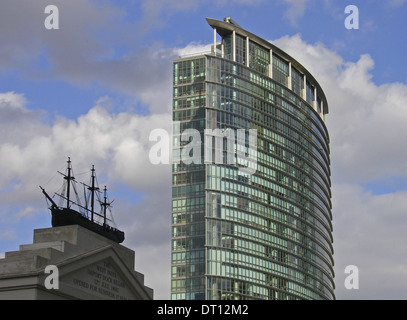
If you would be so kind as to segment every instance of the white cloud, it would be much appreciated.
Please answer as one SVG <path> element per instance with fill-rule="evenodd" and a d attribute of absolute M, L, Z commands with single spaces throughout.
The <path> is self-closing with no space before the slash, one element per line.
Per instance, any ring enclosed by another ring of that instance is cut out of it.
<path fill-rule="evenodd" d="M 371 71 L 374 67 L 374 62 L 370 55 L 362 55 L 357 62 L 347 62 L 335 53 L 327 49 L 321 44 L 310 45 L 301 40 L 299 36 L 279 38 L 275 43 L 303 64 L 312 73 L 322 86 L 329 102 L 330 112 L 326 117 L 331 139 L 332 183 L 335 250 L 337 295 L 338 299 L 405 299 L 406 273 L 406 252 L 404 244 L 407 240 L 404 230 L 406 226 L 405 213 L 407 209 L 405 202 L 407 191 L 400 191 L 383 195 L 375 195 L 362 188 L 363 183 L 394 177 L 407 177 L 407 167 L 405 161 L 407 154 L 407 148 L 403 143 L 403 137 L 407 136 L 407 85 L 400 83 L 390 83 L 378 86 L 374 83 Z M 359 266 L 360 290 L 346 290 L 344 286 L 345 275 L 344 268 L 348 265 Z"/>
<path fill-rule="evenodd" d="M 330 112 L 327 116 L 327 123 L 331 138 L 333 178 L 333 204 L 337 293 L 338 298 L 381 298 L 384 291 L 390 296 L 402 297 L 401 286 L 406 285 L 396 279 L 405 275 L 404 248 L 398 245 L 407 241 L 404 232 L 405 192 L 376 196 L 362 189 L 360 183 L 394 175 L 405 176 L 405 147 L 392 143 L 407 134 L 405 130 L 407 97 L 405 84 L 397 83 L 378 86 L 373 83 L 371 73 L 374 63 L 370 55 L 363 55 L 357 62 L 347 62 L 320 44 L 311 45 L 303 42 L 299 36 L 279 38 L 275 43 L 294 57 L 313 73 L 324 89 L 330 103 Z M 136 251 L 136 267 L 145 274 L 147 284 L 156 290 L 156 298 L 168 298 L 169 279 L 170 201 L 171 194 L 170 185 L 170 165 L 154 166 L 149 163 L 148 152 L 153 142 L 148 141 L 149 133 L 156 128 L 170 129 L 170 113 L 159 113 L 143 116 L 125 112 L 117 114 L 109 113 L 110 100 L 106 97 L 99 100 L 90 110 L 75 121 L 60 118 L 50 125 L 42 123 L 40 113 L 31 111 L 26 108 L 27 101 L 22 94 L 9 92 L 0 94 L 0 112 L 3 112 L 2 126 L 7 124 L 6 118 L 13 114 L 13 124 L 19 124 L 31 119 L 31 127 L 27 127 L 25 136 L 12 135 L 0 137 L 0 169 L 3 173 L 0 178 L 2 211 L 10 213 L 12 205 L 20 204 L 20 209 L 13 214 L 25 213 L 21 205 L 26 205 L 27 215 L 44 207 L 43 199 L 38 188 L 38 184 L 49 179 L 54 172 L 64 166 L 67 156 L 71 156 L 76 168 L 88 168 L 92 160 L 99 172 L 105 172 L 110 182 L 125 184 L 131 192 L 142 192 L 145 197 L 135 205 L 123 198 L 117 200 L 115 208 L 116 223 L 124 227 L 127 235 L 125 244 Z M 351 264 L 360 266 L 360 290 L 352 292 L 344 289 L 344 267 Z M 206 51 L 209 46 L 197 44 L 173 52 L 175 55 Z M 388 278 L 388 285 L 377 285 L 377 278 Z M 161 264 L 155 263 L 163 257 L 167 257 Z M 376 291 L 382 288 L 382 294 Z"/>
<path fill-rule="evenodd" d="M 299 61 L 314 75 L 321 85 L 328 99 L 330 112 L 326 117 L 331 139 L 332 160 L 335 178 L 349 182 L 366 182 L 396 175 L 407 176 L 407 165 L 404 160 L 407 155 L 407 148 L 402 144 L 397 143 L 403 136 L 407 136 L 407 129 L 405 125 L 407 118 L 407 85 L 400 83 L 391 83 L 378 86 L 373 81 L 371 71 L 374 66 L 374 60 L 368 55 L 362 55 L 357 62 L 346 62 L 338 55 L 319 44 L 311 45 L 304 43 L 299 36 L 281 38 L 274 42 Z"/>
<path fill-rule="evenodd" d="M 170 299 L 170 292 L 171 290 L 170 285 L 171 259 L 170 239 L 168 236 L 168 242 L 164 242 L 157 245 L 152 245 L 140 246 L 135 250 L 136 258 L 136 270 L 137 270 L 145 275 L 145 285 L 154 289 L 154 300 L 166 300 Z"/>
<path fill-rule="evenodd" d="M 14 69 L 18 69 L 24 77 L 37 80 L 59 79 L 78 86 L 89 87 L 96 84 L 119 93 L 126 94 L 144 104 L 153 112 L 167 112 L 171 105 L 167 105 L 171 92 L 162 89 L 170 87 L 171 69 L 170 61 L 174 58 L 172 49 L 164 50 L 160 44 L 145 45 L 136 34 L 137 21 L 126 21 L 125 10 L 112 5 L 100 4 L 87 0 L 68 1 L 57 0 L 52 3 L 60 9 L 60 29 L 51 31 L 46 29 L 43 24 L 46 16 L 43 12 L 48 2 L 42 0 L 36 1 L 22 0 L 18 2 L 5 0 L 0 11 L 0 71 Z"/>
<path fill-rule="evenodd" d="M 0 170 L 5 173 L 0 176 L 0 186 L 4 187 L 14 181 L 24 181 L 24 183 L 16 184 L 16 189 L 32 188 L 32 184 L 49 179 L 43 179 L 51 174 L 50 168 L 58 169 L 65 162 L 67 155 L 71 157 L 78 167 L 89 167 L 89 161 L 93 161 L 101 166 L 101 170 L 106 171 L 111 179 L 120 179 L 135 189 L 160 188 L 164 167 L 151 165 L 148 156 L 150 147 L 155 143 L 149 141 L 149 135 L 152 129 L 161 128 L 170 131 L 171 118 L 170 114 L 155 114 L 147 116 L 142 116 L 130 113 L 109 114 L 102 105 L 96 105 L 86 114 L 80 117 L 75 121 L 60 118 L 50 127 L 46 127 L 39 119 L 34 117 L 35 113 L 21 107 L 22 113 L 13 117 L 13 126 L 25 120 L 25 113 L 31 114 L 31 127 L 25 127 L 25 139 L 24 144 L 14 140 L 14 136 L 0 137 Z M 7 204 L 18 200 L 7 194 L 0 195 Z M 18 94 L 16 98 L 22 98 Z"/>
<path fill-rule="evenodd" d="M 24 77 L 39 80 L 55 78 L 85 87 L 96 83 L 115 92 L 126 94 L 149 108 L 150 116 L 141 116 L 130 112 L 112 113 L 111 102 L 108 97 L 103 97 L 92 106 L 87 113 L 74 120 L 59 117 L 51 124 L 45 112 L 28 110 L 29 103 L 22 92 L 10 92 L 0 93 L 0 185 L 0 221 L 7 223 L 9 231 L 3 235 L 15 235 L 21 224 L 33 217 L 46 214 L 46 203 L 37 185 L 42 185 L 51 193 L 60 187 L 60 180 L 55 170 L 63 171 L 68 155 L 72 159 L 75 173 L 86 171 L 94 163 L 98 173 L 103 173 L 107 184 L 127 188 L 122 197 L 116 198 L 114 210 L 116 224 L 126 232 L 125 244 L 136 251 L 136 269 L 145 273 L 146 283 L 155 289 L 155 297 L 169 298 L 169 259 L 171 196 L 171 165 L 151 165 L 148 156 L 152 142 L 148 140 L 151 130 L 160 128 L 170 132 L 171 124 L 171 61 L 179 56 L 196 50 L 209 51 L 208 46 L 196 44 L 183 48 L 162 48 L 160 44 L 140 46 L 134 38 L 135 23 L 126 23 L 122 11 L 116 7 L 95 5 L 92 1 L 82 0 L 71 2 L 57 0 L 52 3 L 60 8 L 60 29 L 54 32 L 48 32 L 43 25 L 46 1 L 22 1 L 18 2 L 5 0 L 0 13 L 0 71 L 11 69 L 19 70 Z M 124 42 L 132 47 L 122 55 L 114 50 Z M 141 202 L 128 198 L 142 194 Z M 38 64 L 39 59 L 45 59 L 45 67 Z"/>
<path fill-rule="evenodd" d="M 34 1 L 22 0 L 17 3 L 12 0 L 4 0 L 0 14 L 0 71 L 14 68 L 18 68 L 24 76 L 37 80 L 42 79 L 59 79 L 79 86 L 88 87 L 97 84 L 109 90 L 125 94 L 142 103 L 153 113 L 168 112 L 170 107 L 171 90 L 162 88 L 171 88 L 171 74 L 172 70 L 170 61 L 177 57 L 175 50 L 163 48 L 159 43 L 152 44 L 140 36 L 141 29 L 150 27 L 159 28 L 166 23 L 168 17 L 177 12 L 197 10 L 206 1 L 150 0 L 141 2 L 141 11 L 134 20 L 128 22 L 125 9 L 117 5 L 102 4 L 87 0 L 68 1 L 56 0 L 52 3 L 60 9 L 60 29 L 51 31 L 44 28 L 44 9 L 49 3 L 44 0 Z M 241 0 L 232 1 L 245 6 L 256 4 L 260 1 L 249 2 Z"/>
<path fill-rule="evenodd" d="M 169 272 L 169 260 L 156 265 L 155 270 L 149 264 L 169 255 L 170 231 L 169 227 L 171 207 L 171 165 L 151 165 L 149 158 L 149 151 L 154 142 L 149 142 L 149 134 L 155 127 L 171 132 L 171 114 L 165 113 L 143 116 L 127 112 L 112 114 L 108 112 L 111 101 L 105 97 L 100 99 L 86 114 L 81 116 L 75 121 L 60 117 L 50 125 L 44 124 L 37 113 L 26 109 L 27 99 L 20 93 L 7 92 L 0 95 L 0 112 L 5 116 L 0 119 L 0 126 L 7 125 L 6 120 L 11 112 L 14 118 L 10 121 L 10 128 L 29 121 L 30 125 L 24 127 L 24 138 L 13 135 L 0 135 L 0 204 L 0 221 L 7 223 L 8 228 L 2 230 L 2 239 L 11 239 L 22 220 L 28 220 L 47 211 L 45 202 L 38 185 L 43 185 L 51 195 L 61 186 L 62 180 L 54 173 L 58 170 L 63 171 L 68 155 L 72 158 L 75 175 L 89 170 L 91 164 L 95 164 L 96 170 L 105 176 L 103 183 L 109 185 L 124 185 L 125 191 L 115 199 L 114 216 L 117 226 L 126 232 L 125 245 L 136 250 L 136 270 L 140 271 L 139 267 L 145 270 L 146 280 L 153 289 L 162 288 L 156 292 L 156 297 L 167 298 L 169 280 L 163 283 L 163 279 Z M 143 193 L 143 197 L 137 205 L 129 196 L 135 196 L 137 192 Z M 88 176 L 79 175 L 76 180 L 86 180 Z M 21 126 L 16 131 L 22 130 Z"/>
<path fill-rule="evenodd" d="M 6 92 L 8 93 L 4 93 L 0 94 L 0 108 L 3 109 L 13 109 L 24 110 L 24 107 L 26 103 L 26 100 L 22 94 L 16 94 L 13 92 Z"/>
<path fill-rule="evenodd" d="M 154 289 L 154 299 L 169 299 L 170 295 L 171 245 L 170 247 L 171 233 L 170 225 L 171 220 L 171 181 L 162 181 L 167 190 L 158 192 L 153 191 L 147 194 L 140 202 L 137 206 L 127 206 L 123 202 L 118 206 L 117 204 L 114 210 L 119 210 L 123 213 L 118 222 L 126 226 L 126 236 L 125 245 L 135 250 L 136 260 L 136 270 L 145 274 L 145 284 Z M 170 177 L 170 169 L 167 176 Z"/>
<path fill-rule="evenodd" d="M 194 55 L 202 53 L 207 53 L 211 51 L 212 43 L 208 44 L 195 43 L 191 43 L 186 46 L 187 47 L 175 49 L 175 54 L 179 57 L 183 57 L 191 55 Z"/>
<path fill-rule="evenodd" d="M 169 129 L 171 122 L 171 60 L 179 55 L 209 51 L 210 45 L 193 44 L 181 49 L 154 47 L 135 47 L 123 57 L 113 50 L 114 45 L 130 37 L 132 28 L 127 29 L 120 9 L 108 6 L 95 6 L 93 2 L 82 0 L 71 2 L 57 0 L 53 3 L 62 7 L 75 24 L 68 24 L 61 18 L 61 29 L 55 33 L 46 32 L 43 26 L 45 1 L 11 1 L 5 0 L 0 15 L 0 69 L 19 68 L 27 76 L 39 76 L 34 60 L 45 53 L 52 68 L 44 73 L 48 76 L 87 86 L 95 81 L 110 89 L 128 94 L 150 107 L 151 115 L 143 116 L 129 112 L 109 113 L 109 98 L 100 99 L 88 112 L 74 121 L 62 117 L 50 124 L 43 121 L 44 113 L 27 109 L 28 102 L 22 93 L 8 92 L 0 93 L 0 220 L 12 215 L 20 219 L 45 210 L 44 201 L 37 184 L 46 183 L 56 170 L 63 169 L 67 155 L 72 157 L 74 168 L 87 169 L 93 162 L 99 172 L 106 173 L 107 182 L 123 184 L 132 192 L 144 193 L 144 198 L 136 205 L 124 198 L 116 200 L 114 212 L 119 227 L 124 226 L 127 235 L 125 244 L 136 251 L 136 269 L 146 274 L 146 283 L 154 289 L 157 298 L 169 298 L 170 206 L 170 165 L 154 166 L 149 162 L 148 153 L 151 143 L 147 140 L 151 130 L 157 128 Z M 373 195 L 361 188 L 360 183 L 395 176 L 406 176 L 406 150 L 401 139 L 406 136 L 407 98 L 407 84 L 394 83 L 378 86 L 374 83 L 371 72 L 375 61 L 368 55 L 363 55 L 357 62 L 348 62 L 321 44 L 307 44 L 298 36 L 280 38 L 275 43 L 303 64 L 317 78 L 329 99 L 330 113 L 326 116 L 331 138 L 333 181 L 334 224 L 338 297 L 345 298 L 354 295 L 359 298 L 383 297 L 386 293 L 403 296 L 405 283 L 396 279 L 405 277 L 405 250 L 400 244 L 407 242 L 403 218 L 405 191 L 379 196 Z M 359 265 L 361 273 L 360 291 L 350 292 L 343 289 L 343 267 L 349 264 Z M 290 7 L 285 16 L 293 24 L 304 15 L 309 0 L 296 1 L 285 0 Z M 155 1 L 158 7 L 148 9 L 152 17 L 160 17 L 169 2 Z M 196 4 L 172 1 L 176 10 L 184 10 L 180 6 L 185 3 L 188 10 L 195 10 Z M 11 237 L 17 235 L 13 229 L 3 229 L 5 235 Z M 108 35 L 105 42 L 100 41 L 103 31 Z M 48 186 L 51 190 L 58 186 L 53 180 Z M 386 279 L 387 283 L 377 284 L 378 279 Z M 121 34 L 123 38 L 114 39 L 113 35 Z M 244 0 L 234 2 L 244 4 Z"/>
<path fill-rule="evenodd" d="M 407 226 L 405 215 L 407 208 L 405 200 L 407 192 L 402 191 L 384 195 L 375 196 L 355 185 L 345 184 L 335 184 L 333 190 L 335 239 L 336 281 L 338 299 L 406 299 L 405 288 L 407 284 L 407 251 L 404 244 L 407 239 L 404 231 Z M 359 269 L 359 290 L 346 290 L 344 286 L 345 277 L 349 276 L 343 272 L 347 265 L 356 265 Z"/>
<path fill-rule="evenodd" d="M 296 26 L 298 22 L 298 20 L 304 16 L 309 0 L 283 0 L 285 3 L 289 5 L 289 7 L 284 14 L 284 18 L 288 19 L 290 23 L 292 26 Z"/>

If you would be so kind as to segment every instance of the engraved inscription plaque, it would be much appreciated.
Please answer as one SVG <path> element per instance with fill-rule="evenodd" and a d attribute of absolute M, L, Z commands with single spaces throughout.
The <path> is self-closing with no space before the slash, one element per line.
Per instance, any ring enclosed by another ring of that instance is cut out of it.
<path fill-rule="evenodd" d="M 61 282 L 70 287 L 88 294 L 103 299 L 122 300 L 135 299 L 134 294 L 129 289 L 126 283 L 113 263 L 107 259 L 90 265 L 65 276 L 61 280 Z"/>

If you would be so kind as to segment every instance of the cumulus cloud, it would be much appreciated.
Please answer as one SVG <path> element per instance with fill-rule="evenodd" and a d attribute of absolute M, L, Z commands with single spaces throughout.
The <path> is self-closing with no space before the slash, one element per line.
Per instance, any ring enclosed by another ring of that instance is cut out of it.
<path fill-rule="evenodd" d="M 0 221 L 7 223 L 9 228 L 2 231 L 8 240 L 13 234 L 16 238 L 19 226 L 33 217 L 46 215 L 46 204 L 37 185 L 42 185 L 51 193 L 60 188 L 60 178 L 56 171 L 64 171 L 68 155 L 72 159 L 75 174 L 88 171 L 93 163 L 98 173 L 103 173 L 103 183 L 117 187 L 122 193 L 116 192 L 114 215 L 117 225 L 126 232 L 125 245 L 136 250 L 137 258 L 136 269 L 146 273 L 146 282 L 155 289 L 157 298 L 168 298 L 170 262 L 169 258 L 171 197 L 171 165 L 152 165 L 149 158 L 149 150 L 154 142 L 149 141 L 149 133 L 156 128 L 171 132 L 171 61 L 179 56 L 210 50 L 210 45 L 192 44 L 184 48 L 164 48 L 157 44 L 141 47 L 128 37 L 131 33 L 120 9 L 107 5 L 101 6 L 86 0 L 79 0 L 74 2 L 54 1 L 60 11 L 60 30 L 48 31 L 43 27 L 45 1 L 6 1 L 2 3 L 0 15 L 0 39 L 3 44 L 0 49 L 0 71 L 19 70 L 24 77 L 39 80 L 55 78 L 85 87 L 95 82 L 112 91 L 129 95 L 149 108 L 149 115 L 138 115 L 131 112 L 112 113 L 114 102 L 108 96 L 102 97 L 92 105 L 86 113 L 76 119 L 69 119 L 59 116 L 51 122 L 46 111 L 28 109 L 30 103 L 22 92 L 0 92 L 0 191 Z M 133 47 L 122 54 L 114 51 L 115 45 L 129 40 Z M 159 261 L 163 256 L 168 258 L 155 266 L 160 272 L 151 275 L 151 261 Z M 166 282 L 161 277 L 169 277 Z"/>
<path fill-rule="evenodd" d="M 149 150 L 154 142 L 149 140 L 151 129 L 160 128 L 169 133 L 171 128 L 171 114 L 165 113 L 143 116 L 128 112 L 113 114 L 108 112 L 108 106 L 111 102 L 105 97 L 101 99 L 84 115 L 75 120 L 69 120 L 61 117 L 49 125 L 44 123 L 36 113 L 26 108 L 27 101 L 23 94 L 11 92 L 0 93 L 0 113 L 13 114 L 13 118 L 10 122 L 10 130 L 17 125 L 16 133 L 23 129 L 19 126 L 29 122 L 29 126 L 24 126 L 24 138 L 13 134 L 0 136 L 0 169 L 3 173 L 0 177 L 0 221 L 14 221 L 18 227 L 18 222 L 35 214 L 46 213 L 46 204 L 37 185 L 43 184 L 51 194 L 61 186 L 61 178 L 54 173 L 58 170 L 63 171 L 68 155 L 73 160 L 74 173 L 79 175 L 77 180 L 88 179 L 81 174 L 89 171 L 91 164 L 95 164 L 97 172 L 103 173 L 103 184 L 122 186 L 123 195 L 118 191 L 114 209 L 114 217 L 118 226 L 126 232 L 125 245 L 138 250 L 138 261 L 142 261 L 141 268 L 152 261 L 168 255 L 170 229 L 171 195 L 171 165 L 152 165 L 149 158 Z M 169 286 L 169 282 L 160 283 L 161 278 L 151 274 L 148 269 L 144 271 L 150 275 L 151 287 Z M 10 228 L 4 230 L 2 238 L 14 236 L 15 232 Z M 161 264 L 167 263 L 168 270 L 161 270 L 160 276 L 169 272 L 169 260 Z M 1 127 L 8 124 L 6 118 L 0 117 Z M 156 257 L 152 257 L 153 253 L 158 254 L 161 247 L 166 249 Z M 167 289 L 158 292 L 158 296 L 170 290 Z M 141 194 L 141 200 L 133 199 Z"/>
<path fill-rule="evenodd" d="M 14 68 L 22 71 L 26 77 L 55 78 L 86 86 L 96 82 L 113 91 L 128 94 L 149 107 L 149 115 L 139 115 L 129 112 L 111 113 L 112 100 L 105 96 L 90 106 L 87 113 L 73 120 L 60 117 L 50 123 L 45 112 L 29 110 L 24 92 L 0 92 L 0 221 L 20 220 L 45 211 L 44 200 L 37 185 L 45 183 L 50 190 L 59 187 L 59 181 L 47 183 L 56 170 L 64 170 L 67 155 L 71 157 L 80 172 L 95 164 L 98 172 L 105 173 L 104 182 L 125 189 L 121 198 L 116 200 L 114 210 L 117 224 L 125 230 L 127 235 L 125 244 L 136 251 L 136 269 L 146 274 L 146 283 L 154 289 L 156 298 L 169 298 L 171 198 L 171 167 L 167 165 L 153 166 L 147 155 L 153 143 L 148 139 L 152 129 L 161 128 L 169 132 L 171 124 L 171 60 L 181 55 L 209 51 L 210 45 L 195 43 L 183 48 L 164 48 L 160 45 L 145 47 L 138 46 L 124 53 L 115 50 L 117 44 L 130 39 L 133 22 L 125 22 L 125 14 L 119 8 L 108 5 L 101 6 L 87 0 L 68 1 L 57 0 L 53 2 L 64 14 L 61 18 L 59 31 L 48 33 L 43 26 L 46 1 L 4 0 L 0 13 L 0 72 Z M 389 297 L 402 298 L 406 283 L 397 280 L 405 277 L 405 251 L 401 245 L 407 240 L 404 233 L 405 191 L 400 191 L 384 195 L 375 195 L 361 187 L 362 183 L 395 176 L 406 177 L 406 149 L 400 141 L 406 134 L 407 86 L 402 83 L 375 84 L 372 75 L 374 62 L 371 56 L 363 55 L 356 61 L 347 61 L 321 44 L 306 44 L 299 35 L 275 40 L 276 44 L 303 64 L 316 78 L 324 89 L 329 102 L 330 112 L 327 116 L 327 125 L 331 136 L 334 228 L 338 298 L 381 298 L 384 291 Z M 360 267 L 360 290 L 351 293 L 343 288 L 344 266 L 354 264 Z M 197 3 L 155 1 L 157 8 L 144 7 L 152 17 L 161 17 L 166 3 L 174 3 L 174 10 L 182 10 L 182 3 L 193 11 Z M 291 9 L 287 17 L 293 24 L 304 14 L 308 0 L 296 1 L 286 0 Z M 2 229 L 3 239 L 17 236 L 14 229 Z M 38 58 L 46 58 L 48 66 L 38 66 Z M 233 2 L 244 5 L 250 4 L 243 0 Z M 386 279 L 378 285 L 378 279 Z"/>
<path fill-rule="evenodd" d="M 2 93 L 0 96 L 0 109 L 11 109 L 9 110 L 15 109 L 20 110 L 24 110 L 24 105 L 26 104 L 26 100 L 22 94 L 16 94 L 13 92 L 8 92 L 6 93 Z"/>
<path fill-rule="evenodd" d="M 314 75 L 321 85 L 328 99 L 330 113 L 326 116 L 331 139 L 333 169 L 336 179 L 349 182 L 366 182 L 397 175 L 406 177 L 407 169 L 405 160 L 407 149 L 402 144 L 395 143 L 403 136 L 407 135 L 406 121 L 407 113 L 406 105 L 407 101 L 407 85 L 400 83 L 391 83 L 378 86 L 374 83 L 371 71 L 374 67 L 374 62 L 370 55 L 364 53 L 357 62 L 346 62 L 335 53 L 327 49 L 321 44 L 310 45 L 303 42 L 298 35 L 293 37 L 284 37 L 275 42 L 303 64 Z"/>
<path fill-rule="evenodd" d="M 92 87 L 95 83 L 107 89 L 127 95 L 148 107 L 150 111 L 155 113 L 168 111 L 172 105 L 168 105 L 171 95 L 171 90 L 162 89 L 171 87 L 171 60 L 177 57 L 171 48 L 163 48 L 160 43 L 146 45 L 145 39 L 140 34 L 143 28 L 149 29 L 153 24 L 155 28 L 165 25 L 168 16 L 178 12 L 195 10 L 207 2 L 201 1 L 148 0 L 140 3 L 140 16 L 129 22 L 126 11 L 118 5 L 103 4 L 88 0 L 67 1 L 59 0 L 52 1 L 59 9 L 60 28 L 56 30 L 47 30 L 44 26 L 45 15 L 43 10 L 49 3 L 44 0 L 35 1 L 23 0 L 16 2 L 12 0 L 3 0 L 0 15 L 0 72 L 16 68 L 20 69 L 24 76 L 34 79 L 57 79 L 67 81 L 75 85 Z M 232 0 L 231 2 L 246 6 L 257 4 L 259 1 Z"/>
<path fill-rule="evenodd" d="M 50 3 L 40 0 L 35 2 L 27 0 L 16 1 L 4 0 L 0 13 L 0 71 L 19 69 L 24 77 L 37 80 L 59 79 L 83 87 L 90 87 L 96 84 L 106 89 L 127 95 L 150 108 L 150 112 L 164 112 L 169 110 L 168 101 L 172 92 L 161 88 L 169 88 L 171 84 L 171 64 L 167 62 L 175 57 L 172 49 L 165 49 L 159 44 L 145 46 L 136 35 L 137 21 L 127 21 L 125 12 L 119 7 L 107 4 L 101 5 L 89 0 L 67 1 L 57 0 L 52 3 L 59 8 L 60 29 L 56 30 L 47 30 L 44 26 L 44 8 Z"/>
<path fill-rule="evenodd" d="M 171 180 L 171 170 L 169 170 L 167 176 L 163 178 L 161 183 L 165 188 L 165 190 L 148 192 L 144 198 L 136 205 L 131 205 L 127 204 L 123 201 L 115 206 L 115 212 L 118 210 L 123 213 L 119 220 L 120 224 L 126 228 L 126 238 L 125 245 L 135 250 L 136 260 L 136 269 L 145 274 L 145 283 L 154 289 L 154 299 L 169 299 L 170 295 L 171 247 Z"/>
<path fill-rule="evenodd" d="M 389 179 L 396 176 L 406 178 L 406 163 L 407 149 L 402 142 L 402 137 L 407 135 L 406 123 L 407 111 L 407 85 L 402 83 L 388 83 L 380 86 L 374 83 L 372 73 L 374 62 L 370 55 L 364 54 L 355 62 L 344 61 L 340 56 L 326 48 L 321 44 L 307 44 L 298 36 L 284 37 L 275 41 L 276 44 L 303 64 L 315 77 L 321 85 L 328 99 L 330 111 L 326 117 L 331 139 L 331 149 L 334 229 L 337 295 L 338 299 L 405 299 L 406 273 L 406 252 L 404 244 L 407 240 L 404 230 L 406 226 L 404 215 L 407 209 L 405 202 L 406 192 L 402 190 L 386 194 L 376 194 L 362 187 L 367 182 Z M 356 265 L 359 269 L 359 290 L 345 290 L 344 282 L 347 275 L 343 272 L 347 265 Z"/>
<path fill-rule="evenodd" d="M 181 48 L 175 49 L 176 54 L 180 57 L 202 53 L 206 53 L 211 51 L 212 43 L 210 44 L 195 43 L 191 43 L 189 44 L 183 48 Z"/>
<path fill-rule="evenodd" d="M 5 187 L 13 179 L 22 180 L 26 182 L 21 188 L 27 188 L 27 178 L 31 176 L 32 182 L 44 176 L 51 167 L 60 169 L 60 164 L 65 162 L 67 156 L 71 156 L 79 167 L 83 167 L 91 159 L 101 166 L 103 170 L 107 170 L 109 177 L 122 180 L 128 185 L 135 189 L 157 188 L 163 174 L 161 167 L 153 166 L 150 162 L 148 152 L 153 142 L 149 142 L 149 134 L 153 128 L 162 128 L 169 132 L 171 127 L 171 114 L 155 114 L 147 116 L 142 116 L 130 113 L 110 114 L 103 106 L 99 104 L 91 108 L 87 114 L 81 116 L 76 120 L 69 120 L 61 117 L 50 126 L 43 124 L 39 118 L 35 119 L 35 113 L 21 106 L 21 111 L 19 115 L 14 114 L 13 125 L 26 121 L 26 113 L 31 117 L 31 127 L 16 127 L 17 132 L 24 128 L 25 141 L 21 143 L 15 139 L 15 135 L 1 136 L 0 155 L 0 168 L 4 173 L 0 180 L 0 186 Z M 3 195 L 5 201 L 13 201 L 10 197 Z M 13 111 L 15 107 L 11 103 L 8 108 Z M 17 99 L 21 99 L 21 95 L 15 95 Z M 4 105 L 0 110 L 5 110 Z M 10 92 L 4 95 L 10 96 Z"/>
<path fill-rule="evenodd" d="M 378 195 L 374 196 L 368 191 L 354 184 L 334 184 L 333 191 L 334 218 L 335 258 L 337 262 L 335 267 L 336 273 L 337 297 L 345 299 L 406 299 L 405 288 L 407 284 L 407 250 L 404 245 L 406 238 L 404 230 L 407 226 L 405 215 L 407 208 L 405 200 L 407 192 L 401 191 L 390 194 Z M 345 278 L 349 275 L 344 273 L 346 265 L 356 265 L 359 270 L 359 289 L 352 291 L 346 290 L 344 286 Z"/>
<path fill-rule="evenodd" d="M 288 20 L 292 26 L 296 26 L 298 22 L 298 18 L 299 20 L 304 14 L 306 10 L 307 5 L 309 1 L 310 0 L 283 0 L 289 7 L 284 14 L 284 18 L 288 19 Z"/>

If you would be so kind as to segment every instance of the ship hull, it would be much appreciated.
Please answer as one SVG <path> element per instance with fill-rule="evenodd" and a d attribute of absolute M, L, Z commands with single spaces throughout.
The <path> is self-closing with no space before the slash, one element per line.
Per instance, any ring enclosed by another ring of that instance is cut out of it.
<path fill-rule="evenodd" d="M 120 243 L 124 241 L 124 232 L 123 232 L 108 225 L 101 225 L 97 223 L 93 222 L 78 212 L 72 209 L 64 208 L 51 208 L 52 220 L 52 227 L 57 227 L 71 225 L 79 225 L 89 230 L 99 234 L 115 242 Z"/>

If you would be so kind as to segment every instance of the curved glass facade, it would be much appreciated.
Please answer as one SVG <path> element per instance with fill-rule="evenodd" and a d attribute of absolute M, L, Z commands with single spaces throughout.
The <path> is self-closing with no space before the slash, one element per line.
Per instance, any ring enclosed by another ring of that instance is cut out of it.
<path fill-rule="evenodd" d="M 174 63 L 173 115 L 174 125 L 174 155 L 172 189 L 172 262 L 171 299 L 335 299 L 334 291 L 333 250 L 330 179 L 329 136 L 324 121 L 328 105 L 322 90 L 312 76 L 296 61 L 271 44 L 226 21 L 207 20 L 222 40 L 221 44 L 214 43 L 212 53 L 177 59 Z M 240 147 L 246 155 L 251 150 L 245 134 L 243 143 L 221 137 L 222 144 L 197 143 L 197 139 L 208 142 L 207 129 L 220 132 L 232 132 L 232 137 L 239 137 L 238 130 L 256 130 L 255 159 L 250 173 L 241 170 L 248 162 L 241 162 L 236 155 Z M 208 154 L 220 151 L 222 161 L 206 161 Z M 185 132 L 192 129 L 198 134 L 194 136 Z M 188 158 L 194 161 L 181 161 Z"/>

